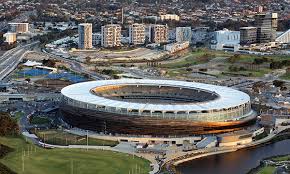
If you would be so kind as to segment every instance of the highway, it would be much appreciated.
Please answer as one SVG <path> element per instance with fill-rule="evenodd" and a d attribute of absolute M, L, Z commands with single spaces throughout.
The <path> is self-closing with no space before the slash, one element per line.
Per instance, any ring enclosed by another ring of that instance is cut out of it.
<path fill-rule="evenodd" d="M 0 57 L 0 80 L 2 80 L 12 72 L 22 60 L 23 57 L 26 51 L 30 49 L 34 46 L 40 42 L 34 42 L 32 43 L 20 46 L 17 47 L 7 51 Z"/>
<path fill-rule="evenodd" d="M 80 63 L 74 60 L 63 58 L 59 56 L 57 56 L 53 54 L 49 53 L 45 51 L 41 52 L 37 52 L 37 53 L 45 55 L 57 60 L 58 60 L 68 63 L 70 65 L 70 69 L 75 72 L 78 73 L 82 74 L 86 74 L 91 78 L 97 80 L 102 80 L 106 79 L 105 77 L 95 72 L 90 71 L 85 69 L 83 65 Z"/>

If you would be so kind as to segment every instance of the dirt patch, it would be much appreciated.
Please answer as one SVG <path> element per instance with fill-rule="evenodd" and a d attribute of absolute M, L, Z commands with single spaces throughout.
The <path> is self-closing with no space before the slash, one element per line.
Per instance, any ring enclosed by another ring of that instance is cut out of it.
<path fill-rule="evenodd" d="M 51 88 L 55 89 L 62 88 L 64 87 L 72 84 L 71 82 L 67 80 L 53 79 L 41 79 L 34 82 L 34 83 L 39 86 L 44 87 Z"/>

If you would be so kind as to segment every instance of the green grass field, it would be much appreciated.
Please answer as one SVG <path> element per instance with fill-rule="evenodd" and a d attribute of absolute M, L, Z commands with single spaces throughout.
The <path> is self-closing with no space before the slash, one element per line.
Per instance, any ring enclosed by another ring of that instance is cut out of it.
<path fill-rule="evenodd" d="M 34 117 L 36 116 L 32 117 L 31 121 L 29 122 L 32 124 L 46 124 L 50 123 L 50 121 L 48 118 L 38 117 Z"/>
<path fill-rule="evenodd" d="M 290 155 L 284 155 L 286 156 L 281 156 L 272 158 L 272 160 L 276 162 L 283 161 L 289 161 L 290 159 Z"/>
<path fill-rule="evenodd" d="M 198 64 L 202 63 L 206 63 L 207 61 L 205 59 L 201 59 L 202 56 L 206 54 L 211 54 L 211 52 L 204 50 L 198 50 L 196 51 L 190 52 L 184 56 L 180 58 L 176 61 L 174 61 L 170 63 L 162 64 L 161 67 L 164 68 L 174 69 L 175 68 L 182 68 L 187 67 Z"/>
<path fill-rule="evenodd" d="M 269 69 L 264 68 L 262 69 L 253 70 L 239 71 L 233 72 L 229 71 L 227 71 L 225 72 L 231 74 L 236 75 L 243 75 L 249 77 L 262 77 L 266 74 L 271 72 L 271 70 Z"/>
<path fill-rule="evenodd" d="M 137 173 L 143 174 L 148 173 L 150 169 L 149 162 L 141 158 L 134 157 L 130 155 L 108 151 L 97 150 L 73 149 L 44 149 L 30 144 L 25 142 L 22 138 L 0 137 L 0 143 L 15 149 L 14 152 L 10 153 L 0 160 L 0 162 L 19 174 L 125 174 L 130 173 L 139 174 Z M 25 150 L 25 157 L 23 155 Z"/>
<path fill-rule="evenodd" d="M 265 167 L 264 167 L 260 170 L 256 173 L 258 174 L 273 174 L 275 170 L 275 167 L 271 166 L 267 166 Z"/>
<path fill-rule="evenodd" d="M 289 59 L 289 55 L 288 57 L 283 55 L 269 55 L 265 56 L 253 55 L 241 54 L 243 55 L 240 55 L 238 59 L 237 58 L 236 62 L 245 63 L 250 63 L 254 62 L 254 59 L 258 59 L 267 58 L 268 60 L 279 61 L 283 60 L 287 60 Z"/>
<path fill-rule="evenodd" d="M 280 79 L 286 80 L 290 80 L 290 74 L 285 74 L 279 78 L 282 78 Z"/>
<path fill-rule="evenodd" d="M 16 112 L 13 117 L 17 122 L 21 119 L 20 118 L 25 114 L 22 112 Z"/>
<path fill-rule="evenodd" d="M 42 139 L 45 138 L 45 142 L 49 144 L 60 145 L 86 145 L 87 143 L 86 137 L 75 135 L 59 130 L 47 130 L 43 131 L 36 131 L 36 135 L 40 138 Z M 109 146 L 114 146 L 118 144 L 119 143 L 115 141 L 103 140 L 99 139 L 89 138 L 89 142 L 88 140 L 89 145 Z"/>

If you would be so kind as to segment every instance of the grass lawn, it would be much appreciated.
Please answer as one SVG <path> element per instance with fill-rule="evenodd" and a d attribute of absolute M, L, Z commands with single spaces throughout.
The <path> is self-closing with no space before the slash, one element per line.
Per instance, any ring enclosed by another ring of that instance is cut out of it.
<path fill-rule="evenodd" d="M 162 64 L 161 67 L 164 68 L 171 68 L 169 69 L 176 68 L 182 68 L 191 66 L 196 64 L 203 63 L 207 63 L 204 60 L 200 59 L 200 57 L 208 53 L 208 51 L 202 50 L 196 50 L 198 51 L 190 52 L 186 55 L 185 56 L 178 59 L 178 61 L 175 61 L 170 63 Z"/>
<path fill-rule="evenodd" d="M 19 174 L 91 174 L 117 174 L 138 173 L 143 174 L 148 173 L 150 169 L 149 162 L 141 158 L 134 157 L 130 155 L 108 151 L 97 150 L 73 149 L 44 149 L 30 144 L 25 142 L 22 138 L 0 137 L 0 143 L 15 149 L 10 153 L 0 160 L 0 162 Z M 24 152 L 25 150 L 25 156 L 23 157 Z M 29 156 L 28 153 L 28 148 L 29 149 Z"/>
<path fill-rule="evenodd" d="M 184 69 L 170 69 L 172 70 L 168 70 L 167 73 L 168 76 L 171 77 L 183 76 L 188 74 L 191 72 L 189 72 Z"/>
<path fill-rule="evenodd" d="M 49 144 L 60 145 L 86 145 L 87 143 L 86 136 L 80 136 L 72 134 L 59 130 L 46 130 L 44 131 L 37 131 L 36 134 L 38 137 L 42 139 L 45 138 L 45 142 Z M 115 141 L 103 140 L 99 139 L 89 138 L 89 142 L 88 140 L 89 145 L 109 146 L 114 146 L 118 144 L 119 143 Z"/>
<path fill-rule="evenodd" d="M 24 113 L 19 111 L 15 113 L 13 117 L 17 122 L 18 122 L 23 115 Z"/>
<path fill-rule="evenodd" d="M 286 156 L 282 156 L 273 158 L 271 159 L 276 162 L 283 161 L 289 161 L 290 159 L 290 155 L 284 155 Z"/>
<path fill-rule="evenodd" d="M 243 54 L 238 58 L 237 62 L 245 63 L 249 63 L 254 62 L 254 59 L 257 59 L 268 58 L 270 61 L 271 59 L 275 61 L 287 60 L 289 59 L 289 55 L 288 57 L 283 55 L 269 55 L 265 56 L 253 55 Z"/>
<path fill-rule="evenodd" d="M 290 74 L 285 74 L 279 78 L 286 80 L 290 80 Z"/>
<path fill-rule="evenodd" d="M 260 170 L 256 173 L 258 174 L 273 174 L 275 170 L 275 167 L 271 166 L 267 166 L 265 167 L 264 167 Z"/>
<path fill-rule="evenodd" d="M 239 75 L 237 76 L 241 75 L 249 77 L 262 77 L 266 74 L 270 73 L 272 71 L 269 69 L 264 68 L 263 69 L 251 70 L 241 71 L 237 71 L 233 72 L 231 71 L 227 71 L 225 72 L 231 74 L 235 75 Z"/>
<path fill-rule="evenodd" d="M 33 116 L 30 122 L 32 124 L 46 124 L 50 123 L 50 120 L 48 118 L 38 117 L 34 116 L 34 118 Z"/>

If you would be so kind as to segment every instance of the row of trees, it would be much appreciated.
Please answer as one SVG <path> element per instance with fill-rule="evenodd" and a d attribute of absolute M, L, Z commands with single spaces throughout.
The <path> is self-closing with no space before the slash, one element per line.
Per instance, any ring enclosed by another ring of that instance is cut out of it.
<path fill-rule="evenodd" d="M 290 66 L 290 60 L 281 60 L 283 61 L 279 61 L 271 62 L 270 64 L 270 68 L 273 69 L 280 69 L 287 66 Z"/>
<path fill-rule="evenodd" d="M 282 60 L 278 61 L 271 58 L 263 57 L 259 58 L 255 58 L 253 61 L 253 64 L 256 65 L 260 65 L 264 63 L 270 63 L 270 69 L 280 69 L 287 66 L 290 66 L 290 60 Z M 236 55 L 231 56 L 228 60 L 228 62 L 233 64 L 238 62 L 241 58 L 242 60 L 242 55 L 234 54 Z"/>

